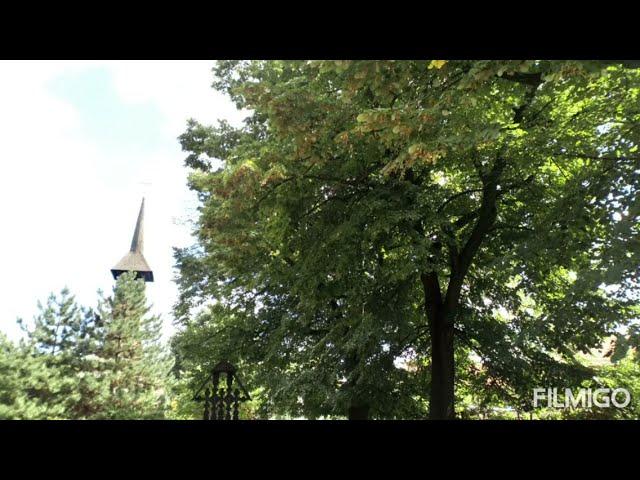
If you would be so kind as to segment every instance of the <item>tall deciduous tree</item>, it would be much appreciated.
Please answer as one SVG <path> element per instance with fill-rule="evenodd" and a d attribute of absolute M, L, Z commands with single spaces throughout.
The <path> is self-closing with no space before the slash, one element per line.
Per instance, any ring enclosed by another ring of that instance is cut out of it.
<path fill-rule="evenodd" d="M 182 297 L 175 311 L 191 333 L 201 331 L 241 348 L 234 353 L 275 374 L 262 380 L 272 396 L 335 412 L 335 392 L 349 391 L 349 408 L 363 409 L 362 398 L 380 404 L 400 391 L 394 360 L 410 351 L 429 356 L 429 415 L 435 419 L 455 417 L 455 350 L 474 351 L 482 360 L 484 370 L 518 401 L 530 395 L 530 387 L 581 374 L 573 355 L 596 346 L 602 337 L 631 318 L 639 267 L 640 165 L 638 149 L 640 74 L 637 68 L 619 63 L 552 61 L 227 61 L 218 63 L 216 88 L 231 95 L 238 107 L 251 110 L 243 128 L 206 127 L 192 120 L 181 139 L 192 172 L 189 184 L 203 202 L 197 229 L 199 249 L 177 251 Z M 227 312 L 190 319 L 191 308 L 214 297 Z"/>

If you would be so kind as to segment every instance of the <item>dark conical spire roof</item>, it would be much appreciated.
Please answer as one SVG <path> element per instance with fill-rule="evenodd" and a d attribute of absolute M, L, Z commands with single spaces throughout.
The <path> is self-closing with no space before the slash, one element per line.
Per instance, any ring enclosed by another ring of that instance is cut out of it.
<path fill-rule="evenodd" d="M 143 255 L 144 237 L 144 199 L 143 197 L 131 244 L 130 250 L 118 263 L 111 271 L 115 280 L 123 273 L 127 271 L 136 271 L 138 278 L 143 278 L 147 282 L 153 282 L 153 273 L 147 263 Z"/>
<path fill-rule="evenodd" d="M 144 244 L 144 230 L 143 226 L 144 214 L 144 204 L 145 200 L 143 196 L 142 200 L 131 244 L 130 252 L 138 252 L 142 253 Z"/>

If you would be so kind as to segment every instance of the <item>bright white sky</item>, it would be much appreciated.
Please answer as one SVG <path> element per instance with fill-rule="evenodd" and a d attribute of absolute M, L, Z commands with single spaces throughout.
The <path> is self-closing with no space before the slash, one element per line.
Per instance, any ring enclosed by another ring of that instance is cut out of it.
<path fill-rule="evenodd" d="M 36 303 L 67 285 L 82 305 L 95 306 L 98 288 L 110 294 L 113 284 L 110 269 L 128 251 L 141 199 L 145 195 L 145 256 L 154 273 L 155 282 L 147 284 L 147 292 L 155 313 L 162 314 L 166 336 L 172 332 L 171 309 L 177 294 L 172 246 L 189 246 L 191 228 L 187 222 L 195 213 L 195 198 L 186 187 L 187 170 L 183 165 L 185 155 L 176 137 L 183 133 L 189 116 L 209 125 L 222 118 L 239 125 L 243 116 L 228 99 L 211 89 L 213 61 L 0 61 L 0 330 L 15 340 L 21 333 L 15 322 L 18 316 L 30 321 L 37 310 Z"/>

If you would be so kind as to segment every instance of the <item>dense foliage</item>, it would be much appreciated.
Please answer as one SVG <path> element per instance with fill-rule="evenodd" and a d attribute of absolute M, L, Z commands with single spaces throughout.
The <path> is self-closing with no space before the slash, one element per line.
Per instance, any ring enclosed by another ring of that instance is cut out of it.
<path fill-rule="evenodd" d="M 221 61 L 216 64 L 214 87 L 249 113 L 241 127 L 223 121 L 212 127 L 190 120 L 180 140 L 186 156 L 190 187 L 200 200 L 193 247 L 175 250 L 179 299 L 173 312 L 179 329 L 167 350 L 160 341 L 161 319 L 150 314 L 143 281 L 128 273 L 119 277 L 110 296 L 100 295 L 96 309 L 80 306 L 67 288 L 47 299 L 30 325 L 20 321 L 26 336 L 16 343 L 0 334 L 0 419 L 200 419 L 203 406 L 193 398 L 214 365 L 224 359 L 236 364 L 253 399 L 241 406 L 240 418 L 482 418 L 603 419 L 640 417 L 640 376 L 640 70 L 637 62 L 539 61 L 342 61 Z M 532 392 L 538 388 L 627 388 L 633 401 L 625 408 L 533 408 Z"/>
<path fill-rule="evenodd" d="M 129 418 L 133 419 L 162 418 L 169 402 L 169 375 L 173 362 L 161 341 L 161 333 L 162 323 L 160 318 L 149 314 L 149 308 L 146 303 L 145 286 L 144 280 L 136 278 L 135 272 L 129 272 L 119 276 L 113 291 L 112 297 L 102 300 L 98 308 L 98 314 L 104 324 L 103 341 L 101 352 L 102 367 L 108 387 L 108 394 L 100 414 L 105 418 Z"/>
<path fill-rule="evenodd" d="M 144 281 L 135 279 L 135 274 L 124 274 L 118 278 L 111 297 L 101 297 L 96 311 L 78 305 L 66 288 L 58 296 L 51 294 L 44 306 L 39 303 L 39 312 L 30 328 L 20 320 L 27 336 L 16 345 L 0 336 L 0 418 L 38 419 L 127 419 L 164 418 L 171 386 L 170 372 L 172 361 L 160 340 L 160 318 L 148 314 Z"/>
<path fill-rule="evenodd" d="M 194 248 L 176 251 L 181 297 L 174 313 L 184 327 L 173 343 L 181 370 L 194 386 L 214 361 L 224 357 L 239 364 L 260 394 L 259 412 L 264 415 L 337 416 L 387 418 L 450 418 L 465 414 L 472 395 L 478 405 L 501 403 L 522 412 L 529 408 L 532 388 L 542 385 L 579 386 L 593 376 L 594 368 L 577 359 L 638 317 L 637 282 L 640 265 L 640 158 L 638 154 L 640 71 L 619 63 L 556 61 L 433 61 L 225 61 L 217 63 L 215 87 L 251 113 L 239 129 L 224 122 L 210 127 L 191 121 L 181 139 L 191 173 L 189 183 L 201 201 Z"/>

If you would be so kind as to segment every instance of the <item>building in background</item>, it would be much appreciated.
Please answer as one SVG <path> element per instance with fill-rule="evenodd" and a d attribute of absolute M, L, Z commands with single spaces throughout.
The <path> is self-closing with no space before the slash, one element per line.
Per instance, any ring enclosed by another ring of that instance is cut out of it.
<path fill-rule="evenodd" d="M 118 262 L 116 266 L 110 270 L 115 280 L 124 272 L 133 271 L 137 272 L 137 278 L 142 278 L 147 282 L 154 282 L 153 273 L 147 263 L 143 255 L 144 237 L 144 197 L 143 197 L 140 208 L 131 244 L 130 251 Z"/>

